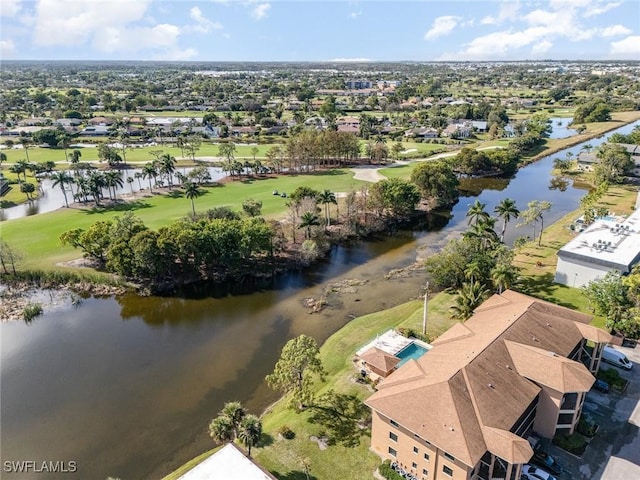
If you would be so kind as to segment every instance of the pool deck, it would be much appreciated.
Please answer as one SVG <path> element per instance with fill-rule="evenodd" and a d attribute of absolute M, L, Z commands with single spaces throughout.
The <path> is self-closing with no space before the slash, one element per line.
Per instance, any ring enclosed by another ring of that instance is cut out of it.
<path fill-rule="evenodd" d="M 402 350 L 411 344 L 415 343 L 427 349 L 431 349 L 431 345 L 416 339 L 406 338 L 391 328 L 390 330 L 378 336 L 357 351 L 356 356 L 360 356 L 369 349 L 375 347 L 391 355 L 395 355 Z"/>

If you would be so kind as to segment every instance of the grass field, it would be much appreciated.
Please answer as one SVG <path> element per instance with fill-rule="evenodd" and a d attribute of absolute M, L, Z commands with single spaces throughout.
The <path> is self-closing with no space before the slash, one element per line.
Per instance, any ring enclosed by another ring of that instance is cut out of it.
<path fill-rule="evenodd" d="M 19 265 L 20 269 L 35 268 L 48 269 L 55 268 L 56 263 L 70 260 L 80 256 L 80 252 L 72 248 L 60 246 L 58 239 L 61 233 L 74 228 L 86 228 L 95 221 L 110 219 L 127 211 L 132 211 L 150 227 L 155 229 L 185 216 L 190 212 L 191 204 L 187 198 L 183 197 L 180 190 L 163 195 L 157 194 L 151 195 L 146 191 L 137 194 L 137 199 L 129 203 L 120 204 L 112 208 L 68 209 L 64 208 L 50 213 L 2 222 L 2 238 L 22 252 L 22 259 Z M 272 195 L 273 190 L 290 193 L 298 187 L 304 185 L 309 185 L 318 190 L 330 189 L 335 192 L 349 191 L 356 188 L 364 182 L 353 179 L 353 172 L 345 169 L 336 169 L 308 175 L 298 175 L 228 182 L 220 185 L 203 189 L 205 194 L 195 200 L 196 211 L 203 211 L 218 206 L 227 206 L 236 211 L 241 211 L 243 201 L 249 197 L 263 202 L 263 214 L 268 217 L 280 216 L 286 211 L 288 199 Z"/>

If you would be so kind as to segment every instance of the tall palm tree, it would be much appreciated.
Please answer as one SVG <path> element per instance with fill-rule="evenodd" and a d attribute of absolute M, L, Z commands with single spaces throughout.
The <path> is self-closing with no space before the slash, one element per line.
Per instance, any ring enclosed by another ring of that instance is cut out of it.
<path fill-rule="evenodd" d="M 311 239 L 311 227 L 320 225 L 320 221 L 317 215 L 311 211 L 307 211 L 302 214 L 300 218 L 300 224 L 298 227 L 299 229 L 306 228 L 305 235 L 305 239 Z"/>
<path fill-rule="evenodd" d="M 32 143 L 31 139 L 24 137 L 20 138 L 20 142 L 25 152 L 27 162 L 30 162 L 28 151 L 32 144 Z"/>
<path fill-rule="evenodd" d="M 167 153 L 159 157 L 159 170 L 163 175 L 167 175 L 168 181 L 170 189 L 173 185 L 173 174 L 176 169 L 176 158 Z"/>
<path fill-rule="evenodd" d="M 76 149 L 72 151 L 70 155 L 70 161 L 72 164 L 76 164 L 79 163 L 79 160 L 82 155 L 81 151 Z"/>
<path fill-rule="evenodd" d="M 139 190 L 142 190 L 141 183 L 141 178 L 143 178 L 143 174 L 141 172 L 137 172 L 134 174 L 134 178 L 138 181 L 139 186 Z"/>
<path fill-rule="evenodd" d="M 32 195 L 35 191 L 35 186 L 31 183 L 25 181 L 20 183 L 20 191 L 26 195 L 27 196 L 27 200 L 31 201 L 33 199 Z"/>
<path fill-rule="evenodd" d="M 330 225 L 330 219 L 329 204 L 337 204 L 336 195 L 326 188 L 318 197 L 318 201 L 323 204 L 324 204 L 325 208 L 325 217 L 327 225 Z"/>
<path fill-rule="evenodd" d="M 468 221 L 468 225 L 476 225 L 480 222 L 484 220 L 488 220 L 491 216 L 485 211 L 486 205 L 482 203 L 477 199 L 469 208 L 466 214 Z"/>
<path fill-rule="evenodd" d="M 133 186 L 134 178 L 130 176 L 128 176 L 126 180 L 130 187 L 131 195 L 134 196 Z"/>
<path fill-rule="evenodd" d="M 259 442 L 262 434 L 262 426 L 261 422 L 257 416 L 252 414 L 247 414 L 242 420 L 239 427 L 238 437 L 244 444 L 247 448 L 249 457 L 251 454 L 251 448 Z"/>
<path fill-rule="evenodd" d="M 202 193 L 197 184 L 193 182 L 185 182 L 183 185 L 185 196 L 190 199 L 191 202 L 193 215 L 195 215 L 195 208 L 194 199 L 200 196 Z"/>
<path fill-rule="evenodd" d="M 486 249 L 498 241 L 498 236 L 494 230 L 495 222 L 494 218 L 489 217 L 488 219 L 480 221 L 475 224 L 470 226 L 463 234 L 463 238 L 475 238 L 480 240 L 480 248 Z"/>
<path fill-rule="evenodd" d="M 95 202 L 96 206 L 100 206 L 100 200 L 102 196 L 102 190 L 106 185 L 105 178 L 103 174 L 99 172 L 92 172 L 89 177 L 88 182 L 89 186 L 89 190 L 93 197 Z"/>
<path fill-rule="evenodd" d="M 51 178 L 53 181 L 52 187 L 54 188 L 59 185 L 61 189 L 64 196 L 65 201 L 65 205 L 68 209 L 68 202 L 67 195 L 65 187 L 65 184 L 70 184 L 73 182 L 73 178 L 65 171 L 60 171 L 52 174 Z"/>
<path fill-rule="evenodd" d="M 495 206 L 494 211 L 498 217 L 503 219 L 503 223 L 501 231 L 500 240 L 503 244 L 507 224 L 512 218 L 515 219 L 519 217 L 520 213 L 519 209 L 517 208 L 515 200 L 506 198 L 499 202 L 499 204 Z"/>
<path fill-rule="evenodd" d="M 238 438 L 238 435 L 241 423 L 247 413 L 245 409 L 240 402 L 236 401 L 226 402 L 219 415 L 227 417 L 228 418 L 233 428 L 234 438 Z"/>
<path fill-rule="evenodd" d="M 4 152 L 0 152 L 0 167 L 1 165 L 1 164 L 7 161 L 7 156 Z"/>
<path fill-rule="evenodd" d="M 149 182 L 150 192 L 153 193 L 152 183 L 152 179 L 155 179 L 158 173 L 156 166 L 153 161 L 149 163 L 145 164 L 142 170 L 142 177 L 144 178 L 148 178 Z"/>
<path fill-rule="evenodd" d="M 28 164 L 27 160 L 22 159 L 17 162 L 8 169 L 12 172 L 16 174 L 18 182 L 19 180 L 20 182 L 20 175 L 22 174 L 24 175 L 24 179 L 26 182 L 26 172 Z"/>
<path fill-rule="evenodd" d="M 109 189 L 109 195 L 111 198 L 111 188 L 113 191 L 113 199 L 115 200 L 117 197 L 116 191 L 117 187 L 124 187 L 124 182 L 119 171 L 107 171 L 104 175 L 106 187 Z"/>

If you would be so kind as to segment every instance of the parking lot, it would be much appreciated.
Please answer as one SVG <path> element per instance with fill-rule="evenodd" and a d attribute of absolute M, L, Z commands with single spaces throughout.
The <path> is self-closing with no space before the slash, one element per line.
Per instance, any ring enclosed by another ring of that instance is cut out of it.
<path fill-rule="evenodd" d="M 591 441 L 581 459 L 549 444 L 545 447 L 566 468 L 563 479 L 606 480 L 631 480 L 640 479 L 640 344 L 634 348 L 615 347 L 626 355 L 634 364 L 632 371 L 618 370 L 621 376 L 631 381 L 624 395 L 611 391 L 605 394 L 594 390 L 588 393 L 583 409 L 600 427 L 598 433 Z M 604 362 L 601 368 L 617 368 Z"/>

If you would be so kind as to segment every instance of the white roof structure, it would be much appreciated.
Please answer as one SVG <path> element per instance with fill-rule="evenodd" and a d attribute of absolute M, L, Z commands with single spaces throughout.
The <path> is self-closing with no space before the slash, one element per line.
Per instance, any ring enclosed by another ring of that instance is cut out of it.
<path fill-rule="evenodd" d="M 414 341 L 403 336 L 391 328 L 390 330 L 378 336 L 373 340 L 358 350 L 355 354 L 359 357 L 369 349 L 375 347 L 391 355 L 395 355 Z"/>
<path fill-rule="evenodd" d="M 599 219 L 558 251 L 558 262 L 555 279 L 557 283 L 578 287 L 586 284 L 590 281 L 603 276 L 610 271 L 616 270 L 623 274 L 629 273 L 634 265 L 640 261 L 640 208 L 622 221 L 616 219 Z"/>
<path fill-rule="evenodd" d="M 180 477 L 179 480 L 274 480 L 276 478 L 264 470 L 243 453 L 235 444 L 229 443 L 208 458 Z"/>

